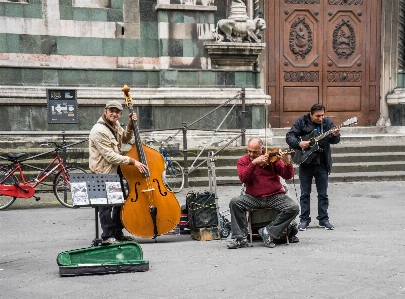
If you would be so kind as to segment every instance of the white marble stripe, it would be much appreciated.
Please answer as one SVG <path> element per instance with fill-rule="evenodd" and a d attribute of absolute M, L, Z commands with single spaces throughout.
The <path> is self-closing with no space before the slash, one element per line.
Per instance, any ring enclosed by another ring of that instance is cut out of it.
<path fill-rule="evenodd" d="M 12 53 L 0 53 L 0 66 L 30 67 L 51 68 L 72 68 L 83 69 L 87 68 L 94 69 L 124 69 L 128 68 L 133 69 L 144 69 L 148 70 L 167 69 L 174 66 L 194 66 L 196 57 L 119 57 L 97 56 L 54 55 L 36 54 Z M 202 57 L 198 58 L 201 69 L 210 69 L 210 63 L 209 59 Z"/>
<path fill-rule="evenodd" d="M 87 68 L 94 69 L 115 69 L 120 68 L 143 69 L 159 69 L 160 63 L 159 58 L 141 57 L 119 57 L 97 56 L 85 56 L 63 55 L 28 54 L 18 53 L 0 53 L 0 66 L 38 67 L 45 68 L 43 67 L 62 68 L 72 68 L 83 69 Z"/>
<path fill-rule="evenodd" d="M 65 36 L 72 37 L 83 37 L 106 38 L 116 38 L 117 25 L 118 23 L 112 22 L 96 22 L 84 21 L 62 20 L 51 20 L 45 21 L 41 19 L 29 18 L 17 18 L 0 16 L 0 33 L 15 34 L 40 35 Z M 124 23 L 120 23 L 121 27 Z"/>

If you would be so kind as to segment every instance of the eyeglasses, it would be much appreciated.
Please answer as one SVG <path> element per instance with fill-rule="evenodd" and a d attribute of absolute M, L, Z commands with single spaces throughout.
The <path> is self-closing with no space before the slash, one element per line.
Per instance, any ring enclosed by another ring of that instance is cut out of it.
<path fill-rule="evenodd" d="M 262 152 L 263 151 L 255 150 L 257 151 L 249 150 L 248 149 L 248 153 L 257 154 Z"/>

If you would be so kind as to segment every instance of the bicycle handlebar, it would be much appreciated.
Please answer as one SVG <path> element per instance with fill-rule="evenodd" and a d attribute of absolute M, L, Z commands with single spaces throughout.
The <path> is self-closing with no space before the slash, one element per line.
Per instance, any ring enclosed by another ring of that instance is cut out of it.
<path fill-rule="evenodd" d="M 88 139 L 84 139 L 86 140 L 80 140 L 82 141 L 75 142 L 71 144 L 66 144 L 66 142 L 60 143 L 62 144 L 57 144 L 56 142 L 52 141 L 48 141 L 40 142 L 40 146 L 44 146 L 52 144 L 55 148 L 54 150 L 58 150 L 70 147 L 74 145 L 76 145 L 82 143 L 86 141 L 88 141 Z"/>

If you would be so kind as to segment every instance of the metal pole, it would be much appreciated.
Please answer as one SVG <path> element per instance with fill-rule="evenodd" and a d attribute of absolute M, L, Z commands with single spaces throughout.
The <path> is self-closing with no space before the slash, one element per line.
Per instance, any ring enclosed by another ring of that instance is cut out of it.
<path fill-rule="evenodd" d="M 241 130 L 242 136 L 241 141 L 241 145 L 244 146 L 246 145 L 246 141 L 245 130 L 246 132 L 245 123 L 246 112 L 245 101 L 245 89 L 243 86 L 241 93 L 242 110 L 241 111 Z"/>
<path fill-rule="evenodd" d="M 189 188 L 188 167 L 188 160 L 187 162 L 188 157 L 187 152 L 188 152 L 187 147 L 187 129 L 186 122 L 182 122 L 183 129 L 183 153 L 184 159 L 183 163 L 184 177 L 184 188 Z"/>

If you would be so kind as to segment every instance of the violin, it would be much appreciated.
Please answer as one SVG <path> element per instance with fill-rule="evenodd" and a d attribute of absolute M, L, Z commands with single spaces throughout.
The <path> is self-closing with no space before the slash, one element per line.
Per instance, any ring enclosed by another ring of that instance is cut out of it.
<path fill-rule="evenodd" d="M 293 150 L 287 150 L 283 152 L 280 148 L 273 148 L 275 149 L 267 150 L 263 150 L 262 154 L 264 155 L 268 155 L 268 160 L 269 161 L 258 164 L 262 167 L 269 165 L 270 163 L 274 163 L 279 161 L 281 157 L 282 154 L 286 154 L 295 153 L 295 151 Z"/>
<path fill-rule="evenodd" d="M 130 149 L 126 155 L 141 162 L 147 166 L 147 170 L 143 174 L 131 165 L 121 165 L 121 169 L 123 176 L 128 182 L 128 195 L 122 208 L 121 213 L 121 219 L 124 226 L 131 234 L 145 238 L 151 237 L 154 239 L 159 235 L 165 234 L 174 229 L 180 221 L 181 209 L 179 203 L 172 190 L 168 189 L 163 180 L 163 174 L 165 170 L 165 166 L 164 159 L 160 152 L 142 143 L 139 132 L 137 121 L 132 120 L 135 140 L 134 146 Z M 126 85 L 121 89 L 124 93 L 125 103 L 131 114 L 133 113 L 132 104 L 132 99 L 129 93 L 130 88 Z"/>

